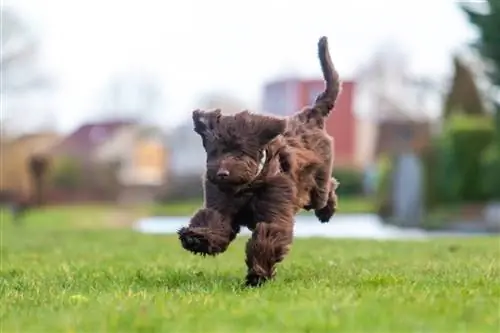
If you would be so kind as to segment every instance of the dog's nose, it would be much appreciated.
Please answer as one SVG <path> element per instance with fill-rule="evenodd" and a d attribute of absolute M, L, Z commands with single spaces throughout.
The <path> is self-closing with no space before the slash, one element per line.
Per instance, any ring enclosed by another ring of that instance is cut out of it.
<path fill-rule="evenodd" d="M 229 171 L 226 169 L 220 168 L 222 169 L 219 169 L 217 173 L 217 177 L 223 179 L 229 176 Z"/>

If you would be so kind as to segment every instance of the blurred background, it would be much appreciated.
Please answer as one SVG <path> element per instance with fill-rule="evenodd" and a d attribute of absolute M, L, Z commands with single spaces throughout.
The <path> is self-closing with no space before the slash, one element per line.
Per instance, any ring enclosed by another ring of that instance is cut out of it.
<path fill-rule="evenodd" d="M 1 201 L 15 216 L 50 207 L 98 206 L 121 215 L 126 224 L 141 216 L 189 216 L 203 201 L 200 177 L 204 169 L 205 154 L 198 136 L 192 130 L 191 111 L 196 108 L 221 108 L 226 114 L 246 109 L 286 116 L 311 103 L 324 86 L 315 49 L 320 35 L 328 36 L 333 60 L 345 84 L 337 106 L 328 121 L 327 131 L 335 137 L 335 177 L 339 179 L 339 214 L 370 214 L 396 225 L 431 229 L 500 230 L 500 115 L 500 0 L 460 1 L 448 0 L 361 2 L 311 0 L 306 3 L 280 0 L 243 2 L 224 0 L 179 2 L 91 0 L 84 1 L 32 0 L 3 1 L 1 8 Z"/>

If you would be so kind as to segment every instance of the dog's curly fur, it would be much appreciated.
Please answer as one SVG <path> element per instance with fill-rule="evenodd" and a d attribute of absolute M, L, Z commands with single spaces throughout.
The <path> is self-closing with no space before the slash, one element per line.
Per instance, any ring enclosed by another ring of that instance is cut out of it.
<path fill-rule="evenodd" d="M 274 277 L 277 263 L 281 262 L 288 252 L 293 240 L 294 215 L 301 209 L 313 209 L 320 222 L 328 222 L 336 210 L 336 199 L 335 190 L 338 184 L 331 176 L 333 160 L 332 138 L 325 132 L 324 123 L 334 105 L 340 90 L 340 81 L 331 61 L 325 36 L 318 41 L 318 53 L 326 85 L 325 91 L 317 97 L 314 105 L 286 118 L 282 118 L 243 111 L 233 115 L 222 115 L 221 110 L 205 111 L 197 110 L 193 111 L 194 130 L 199 134 L 206 152 L 206 170 L 203 181 L 204 195 L 204 206 L 194 214 L 188 226 L 180 229 L 178 235 L 183 247 L 193 253 L 213 256 L 224 252 L 240 231 L 240 226 L 247 226 L 253 233 L 246 246 L 246 262 L 247 268 L 246 285 L 257 286 Z"/>

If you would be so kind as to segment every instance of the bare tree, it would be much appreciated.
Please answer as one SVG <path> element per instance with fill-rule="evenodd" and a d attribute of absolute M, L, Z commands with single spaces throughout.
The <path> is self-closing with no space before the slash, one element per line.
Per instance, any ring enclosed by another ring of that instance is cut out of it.
<path fill-rule="evenodd" d="M 2 78 L 1 93 L 23 92 L 30 89 L 46 87 L 49 83 L 48 77 L 44 75 L 38 66 L 39 40 L 31 31 L 26 23 L 12 9 L 5 7 L 0 7 L 1 23 L 1 44 L 0 71 Z"/>
<path fill-rule="evenodd" d="M 358 92 L 361 108 L 374 117 L 378 118 L 384 115 L 408 117 L 425 117 L 429 116 L 428 112 L 439 112 L 439 103 L 442 93 L 440 78 L 430 78 L 423 75 L 417 75 L 410 71 L 410 59 L 403 49 L 391 43 L 384 43 L 373 53 L 358 75 Z"/>
<path fill-rule="evenodd" d="M 235 97 L 223 92 L 213 92 L 205 95 L 201 97 L 197 106 L 203 109 L 213 109 L 220 108 L 223 114 L 233 114 L 241 111 L 247 109 L 242 101 Z"/>
<path fill-rule="evenodd" d="M 12 133 L 19 131 L 21 126 L 24 130 L 33 129 L 43 117 L 43 112 L 38 111 L 33 115 L 33 94 L 45 95 L 52 87 L 50 78 L 42 69 L 39 59 L 40 42 L 38 36 L 32 32 L 27 22 L 22 19 L 14 10 L 8 7 L 0 7 L 1 26 L 0 30 L 1 34 L 0 46 L 1 50 L 0 59 L 0 93 L 2 101 L 2 111 L 0 116 L 3 123 L 7 123 Z M 47 103 L 36 100 L 35 107 L 47 109 Z"/>
<path fill-rule="evenodd" d="M 100 97 L 98 116 L 99 118 L 130 119 L 147 122 L 153 122 L 160 113 L 164 105 L 164 101 L 161 86 L 156 77 L 147 74 L 130 72 L 124 72 L 112 76 L 104 88 Z"/>

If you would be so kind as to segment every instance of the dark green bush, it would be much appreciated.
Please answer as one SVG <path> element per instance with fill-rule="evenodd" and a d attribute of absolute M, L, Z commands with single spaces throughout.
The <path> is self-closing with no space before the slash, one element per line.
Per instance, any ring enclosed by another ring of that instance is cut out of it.
<path fill-rule="evenodd" d="M 361 195 L 363 192 L 363 172 L 353 169 L 339 168 L 335 168 L 333 174 L 334 177 L 339 180 L 340 185 L 337 190 L 337 195 Z"/>
<path fill-rule="evenodd" d="M 450 136 L 446 134 L 432 139 L 430 145 L 422 152 L 421 157 L 423 169 L 424 187 L 424 195 L 426 208 L 431 210 L 443 204 L 457 203 L 461 200 L 459 191 L 460 181 L 460 175 L 456 166 L 457 162 L 455 159 L 453 148 Z"/>
<path fill-rule="evenodd" d="M 440 188 L 454 199 L 456 194 L 457 199 L 468 202 L 481 201 L 487 199 L 487 194 L 484 190 L 482 185 L 481 160 L 482 155 L 485 150 L 492 142 L 494 135 L 494 123 L 492 118 L 487 116 L 455 115 L 449 119 L 445 129 L 444 146 L 446 149 L 441 150 L 443 155 L 451 153 L 447 160 L 443 157 L 441 172 L 441 177 L 452 177 L 452 181 L 448 183 L 447 188 Z M 453 193 L 447 192 L 448 186 Z"/>
<path fill-rule="evenodd" d="M 483 152 L 481 160 L 482 189 L 486 196 L 488 200 L 500 200 L 500 145 L 493 143 Z"/>
<path fill-rule="evenodd" d="M 75 190 L 82 185 L 82 174 L 83 172 L 80 165 L 76 161 L 69 158 L 59 158 L 55 160 L 54 165 L 52 169 L 52 175 L 51 180 L 53 185 L 57 188 L 65 189 L 70 190 Z"/>
<path fill-rule="evenodd" d="M 438 141 L 431 143 L 431 145 L 421 152 L 421 159 L 423 171 L 423 178 L 424 202 L 427 209 L 432 209 L 440 204 L 440 197 L 436 185 L 439 180 L 437 169 L 436 167 L 439 157 L 438 150 L 439 152 Z"/>
<path fill-rule="evenodd" d="M 440 203 L 444 203 L 448 204 L 462 201 L 460 192 L 461 180 L 459 170 L 457 166 L 459 162 L 456 157 L 453 149 L 453 145 L 451 136 L 445 134 L 437 140 L 435 142 L 434 148 L 436 156 L 435 165 L 431 166 L 435 175 L 435 179 L 434 198 Z"/>
<path fill-rule="evenodd" d="M 383 217 L 389 217 L 392 213 L 391 194 L 393 166 L 394 160 L 393 156 L 387 155 L 383 155 L 378 158 L 377 164 L 377 170 L 376 199 L 376 209 L 379 215 Z"/>

